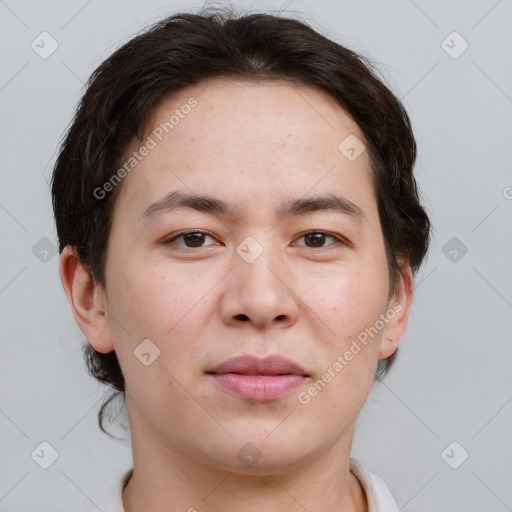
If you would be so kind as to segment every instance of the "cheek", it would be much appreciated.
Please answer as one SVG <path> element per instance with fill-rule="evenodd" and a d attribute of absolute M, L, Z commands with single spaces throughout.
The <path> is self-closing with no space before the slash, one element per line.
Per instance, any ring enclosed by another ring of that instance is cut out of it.
<path fill-rule="evenodd" d="M 203 315 L 208 303 L 204 296 L 207 291 L 214 286 L 216 279 L 211 282 L 195 275 L 178 275 L 169 268 L 156 268 L 146 271 L 150 265 L 137 265 L 133 263 L 120 265 L 112 275 L 111 286 L 114 301 L 111 306 L 114 321 L 110 322 L 113 338 L 128 361 L 135 348 L 145 339 L 150 339 L 160 350 L 160 362 L 174 371 L 184 359 L 195 357 L 197 349 L 193 340 L 200 339 L 203 322 Z"/>
<path fill-rule="evenodd" d="M 153 332 L 155 318 L 159 318 L 161 323 L 165 321 L 167 317 L 161 317 L 165 310 L 169 311 L 173 310 L 166 301 L 167 296 L 170 295 L 170 290 L 163 285 L 163 280 L 161 280 L 151 271 L 142 275 L 142 273 L 137 274 L 136 271 L 128 271 L 117 280 L 116 287 L 117 297 L 116 308 L 120 314 L 130 326 L 132 330 L 149 332 Z"/>
<path fill-rule="evenodd" d="M 330 326 L 342 341 L 355 337 L 362 330 L 375 322 L 385 308 L 388 290 L 387 271 L 381 271 L 375 272 L 375 266 L 374 270 L 354 269 L 340 273 L 338 278 L 335 274 L 320 286 L 318 282 L 309 288 L 308 297 L 308 302 L 313 305 L 325 321 L 326 326 Z"/>
<path fill-rule="evenodd" d="M 341 422 L 355 417 L 365 401 L 371 386 L 377 362 L 380 343 L 380 333 L 374 336 L 367 335 L 368 329 L 375 324 L 385 309 L 388 287 L 386 273 L 378 272 L 352 271 L 335 280 L 329 280 L 327 288 L 315 288 L 312 292 L 311 301 L 315 304 L 321 320 L 321 332 L 316 333 L 318 341 L 324 352 L 321 362 L 317 369 L 316 380 L 305 391 L 306 398 L 311 400 L 308 406 L 310 414 L 326 416 L 325 411 L 329 409 L 328 427 L 337 430 Z"/>
<path fill-rule="evenodd" d="M 111 275 L 111 286 L 114 299 L 113 306 L 117 313 L 131 329 L 145 336 L 151 334 L 156 337 L 162 336 L 188 311 L 193 307 L 195 295 L 200 291 L 190 292 L 196 289 L 194 278 L 183 280 L 169 272 L 141 262 L 134 258 L 132 261 L 121 261 Z"/>
<path fill-rule="evenodd" d="M 387 293 L 387 280 L 379 273 L 361 270 L 344 273 L 343 277 L 329 281 L 329 286 L 323 290 L 317 289 L 315 296 L 320 307 L 322 334 L 317 331 L 317 339 L 324 353 L 318 369 L 330 383 L 332 376 L 323 373 L 329 371 L 336 376 L 322 393 L 323 397 L 317 404 L 318 408 L 331 401 L 343 410 L 356 409 L 364 402 L 373 378 L 372 372 L 377 363 L 380 343 L 380 333 L 370 337 L 367 330 L 374 325 L 385 308 Z M 322 375 L 316 377 L 322 379 Z"/>

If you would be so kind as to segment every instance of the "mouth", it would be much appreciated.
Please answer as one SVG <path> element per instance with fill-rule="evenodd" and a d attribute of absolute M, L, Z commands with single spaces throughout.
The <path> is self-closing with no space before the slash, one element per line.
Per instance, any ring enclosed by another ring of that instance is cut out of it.
<path fill-rule="evenodd" d="M 217 366 L 213 369 L 206 372 L 221 389 L 239 398 L 252 401 L 263 402 L 276 400 L 307 381 L 311 377 L 300 365 L 282 356 L 269 356 L 263 359 L 249 355 L 228 359 Z"/>

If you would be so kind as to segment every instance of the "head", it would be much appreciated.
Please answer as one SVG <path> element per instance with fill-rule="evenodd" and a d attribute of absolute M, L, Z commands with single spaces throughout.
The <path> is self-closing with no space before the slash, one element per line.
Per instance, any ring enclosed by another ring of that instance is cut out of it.
<path fill-rule="evenodd" d="M 416 146 L 407 112 L 366 59 L 316 32 L 304 22 L 262 13 L 240 17 L 221 12 L 174 15 L 154 25 L 124 45 L 94 71 L 61 147 L 53 174 L 52 193 L 61 257 L 61 277 L 76 319 L 85 336 L 84 353 L 90 374 L 116 391 L 99 411 L 101 429 L 106 405 L 119 393 L 133 404 L 142 420 L 190 453 L 231 465 L 230 438 L 250 440 L 284 464 L 293 462 L 299 444 L 304 457 L 322 450 L 355 420 L 372 383 L 389 372 L 404 332 L 412 296 L 412 280 L 427 252 L 430 229 L 413 174 Z M 300 364 L 309 376 L 306 384 L 283 399 L 264 402 L 242 400 L 211 384 L 211 370 L 225 359 L 243 354 L 281 354 Z M 271 436 L 266 436 L 284 409 L 298 411 Z M 150 365 L 143 364 L 140 352 L 149 353 Z M 206 440 L 202 434 L 213 429 L 217 433 Z"/>

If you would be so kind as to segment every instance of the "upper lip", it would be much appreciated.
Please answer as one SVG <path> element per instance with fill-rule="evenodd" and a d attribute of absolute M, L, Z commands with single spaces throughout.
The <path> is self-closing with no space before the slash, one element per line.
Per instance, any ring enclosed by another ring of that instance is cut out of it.
<path fill-rule="evenodd" d="M 293 361 L 285 357 L 277 355 L 273 355 L 262 358 L 251 355 L 244 355 L 228 359 L 218 365 L 206 373 L 215 374 L 224 374 L 231 373 L 247 375 L 300 375 L 305 377 L 309 376 L 305 370 Z"/>

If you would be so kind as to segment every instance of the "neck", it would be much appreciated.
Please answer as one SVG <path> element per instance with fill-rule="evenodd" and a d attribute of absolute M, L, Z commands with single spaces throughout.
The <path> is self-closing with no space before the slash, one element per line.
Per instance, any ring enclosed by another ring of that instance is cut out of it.
<path fill-rule="evenodd" d="M 187 511 L 192 512 L 229 512 L 243 510 L 248 512 L 264 510 L 270 512 L 286 510 L 292 512 L 302 512 L 306 510 L 327 510 L 339 512 L 367 512 L 368 506 L 365 494 L 357 478 L 349 470 L 333 479 L 306 471 L 301 474 L 269 474 L 265 476 L 251 476 L 225 472 L 216 473 L 212 471 L 202 479 L 198 474 L 186 476 L 183 471 L 166 473 L 173 476 L 155 479 L 154 473 L 137 470 L 134 463 L 133 476 L 123 492 L 124 512 L 139 512 L 150 509 L 155 512 Z M 202 468 L 202 475 L 207 472 Z M 163 478 L 170 478 L 165 483 Z"/>
<path fill-rule="evenodd" d="M 349 470 L 350 449 L 353 435 L 353 425 L 328 452 L 316 454 L 296 463 L 293 468 L 271 468 L 266 471 L 260 469 L 259 474 L 249 474 L 220 469 L 172 445 L 155 431 L 148 432 L 147 425 L 138 423 L 135 418 L 130 418 L 133 455 L 133 474 L 122 495 L 125 512 L 141 512 L 146 509 L 155 512 L 187 511 L 192 512 L 229 512 L 243 510 L 247 512 L 258 511 L 275 512 L 285 510 L 292 512 L 308 510 L 323 510 L 341 512 L 368 512 L 367 499 L 359 481 Z"/>

